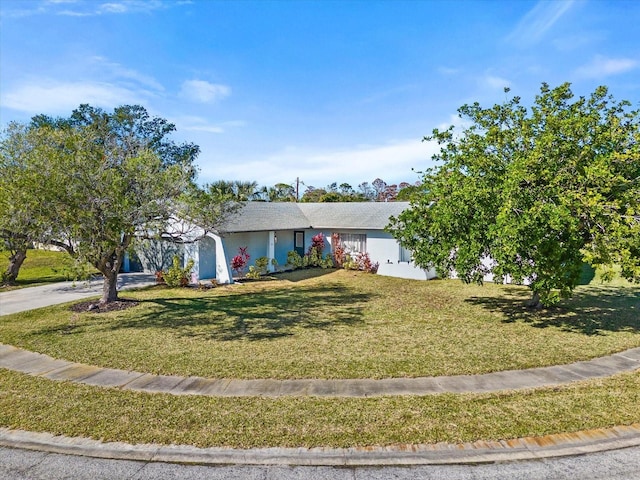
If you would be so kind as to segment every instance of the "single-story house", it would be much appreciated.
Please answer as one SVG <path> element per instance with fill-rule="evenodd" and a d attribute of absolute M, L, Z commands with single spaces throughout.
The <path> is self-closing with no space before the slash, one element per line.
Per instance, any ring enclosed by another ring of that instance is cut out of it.
<path fill-rule="evenodd" d="M 194 260 L 192 281 L 215 278 L 218 283 L 232 283 L 233 279 L 230 263 L 233 257 L 238 254 L 240 247 L 246 248 L 250 258 L 248 265 L 252 265 L 258 257 L 273 259 L 281 266 L 286 265 L 288 252 L 295 251 L 302 256 L 308 251 L 313 236 L 323 234 L 325 241 L 324 254 L 332 254 L 332 235 L 337 234 L 342 245 L 351 253 L 368 253 L 371 261 L 379 263 L 378 274 L 397 277 L 425 280 L 436 277 L 435 270 L 425 270 L 414 265 L 408 252 L 384 229 L 388 225 L 390 216 L 397 216 L 409 206 L 408 202 L 297 203 L 287 202 L 246 202 L 236 214 L 214 232 L 207 233 L 195 242 L 185 243 L 182 254 L 185 262 L 190 258 Z M 139 254 L 144 270 L 152 270 L 145 262 L 144 254 Z"/>

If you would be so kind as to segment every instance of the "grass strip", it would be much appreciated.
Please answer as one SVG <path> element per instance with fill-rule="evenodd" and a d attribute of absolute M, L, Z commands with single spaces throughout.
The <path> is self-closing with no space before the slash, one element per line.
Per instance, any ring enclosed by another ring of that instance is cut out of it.
<path fill-rule="evenodd" d="M 132 443 L 185 444 L 202 447 L 221 446 L 241 448 L 274 446 L 289 447 L 340 447 L 511 439 L 531 435 L 541 435 L 628 424 L 640 421 L 640 372 L 616 375 L 610 378 L 581 382 L 559 387 L 493 394 L 479 394 L 388 397 L 366 399 L 278 398 L 218 398 L 139 393 L 57 382 L 0 369 L 0 425 L 9 428 Z"/>

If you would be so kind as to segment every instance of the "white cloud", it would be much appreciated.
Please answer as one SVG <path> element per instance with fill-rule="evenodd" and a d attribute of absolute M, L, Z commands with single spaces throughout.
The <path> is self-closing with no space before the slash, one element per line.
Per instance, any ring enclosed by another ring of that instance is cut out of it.
<path fill-rule="evenodd" d="M 193 102 L 202 103 L 211 103 L 231 95 L 231 88 L 225 85 L 218 84 L 214 84 L 201 80 L 189 80 L 182 83 L 179 96 Z"/>
<path fill-rule="evenodd" d="M 107 58 L 99 56 L 95 56 L 90 59 L 90 65 L 95 66 L 102 71 L 101 75 L 108 75 L 109 77 L 121 82 L 131 80 L 138 84 L 160 92 L 164 91 L 164 87 L 154 78 L 150 76 L 128 68 L 118 63 L 109 61 Z"/>
<path fill-rule="evenodd" d="M 0 98 L 0 103 L 4 107 L 31 114 L 43 113 L 48 114 L 67 114 L 82 103 L 88 103 L 92 105 L 107 108 L 129 103 L 141 103 L 142 98 L 135 92 L 119 86 L 107 83 L 91 82 L 49 82 L 39 81 L 32 83 L 24 84 L 16 89 L 4 92 Z"/>
<path fill-rule="evenodd" d="M 183 116 L 173 120 L 179 131 L 186 131 L 210 133 L 218 134 L 223 133 L 229 128 L 235 128 L 245 126 L 245 122 L 237 120 L 231 121 L 227 121 L 216 123 L 212 123 L 208 120 L 202 117 L 194 116 Z"/>
<path fill-rule="evenodd" d="M 120 14 L 144 12 L 148 12 L 168 8 L 173 5 L 159 0 L 131 0 L 115 2 L 109 2 L 99 3 L 96 1 L 86 1 L 82 2 L 75 0 L 45 0 L 37 4 L 22 2 L 18 4 L 23 8 L 15 9 L 10 9 L 3 13 L 10 17 L 23 17 L 35 15 L 49 14 L 65 16 L 84 17 L 111 14 Z M 175 5 L 182 5 L 178 3 Z"/>
<path fill-rule="evenodd" d="M 12 79 L 11 84 L 4 85 L 0 93 L 0 102 L 2 106 L 26 113 L 66 114 L 82 103 L 109 108 L 124 104 L 144 104 L 150 99 L 164 96 L 164 86 L 152 77 L 100 56 L 91 57 L 73 58 L 74 70 L 65 72 L 65 77 L 44 77 L 35 73 Z"/>
<path fill-rule="evenodd" d="M 241 172 L 249 172 L 246 180 L 254 180 L 263 185 L 273 185 L 280 182 L 288 183 L 298 177 L 307 185 L 322 187 L 334 181 L 350 183 L 354 187 L 363 182 L 370 182 L 379 177 L 390 184 L 405 181 L 412 183 L 420 178 L 414 170 L 421 171 L 433 165 L 431 157 L 439 147 L 433 142 L 423 142 L 419 139 L 411 139 L 380 145 L 356 146 L 352 148 L 332 151 L 307 149 L 292 146 L 267 155 L 260 159 L 231 162 L 207 162 L 204 153 L 200 158 L 202 181 L 210 181 L 220 179 L 236 179 L 239 175 L 238 164 L 242 165 Z"/>
<path fill-rule="evenodd" d="M 507 87 L 511 87 L 511 82 L 504 78 L 490 74 L 486 74 L 480 79 L 481 85 L 485 86 L 495 90 L 501 90 Z"/>
<path fill-rule="evenodd" d="M 537 4 L 523 17 L 512 32 L 507 36 L 506 40 L 521 46 L 530 46 L 539 42 L 545 35 L 572 6 L 576 2 L 573 0 L 557 0 L 551 1 L 543 0 L 539 0 Z"/>
<path fill-rule="evenodd" d="M 57 15 L 63 16 L 78 17 L 87 17 L 92 15 L 91 13 L 68 10 L 63 10 L 58 12 L 57 11 Z"/>
<path fill-rule="evenodd" d="M 601 78 L 613 75 L 624 73 L 637 68 L 640 66 L 640 62 L 637 60 L 629 58 L 608 58 L 598 55 L 589 63 L 579 68 L 576 73 L 581 77 L 590 78 Z"/>
<path fill-rule="evenodd" d="M 442 131 L 447 130 L 450 126 L 454 126 L 454 132 L 460 133 L 461 132 L 472 125 L 472 122 L 465 118 L 461 118 L 459 114 L 451 114 L 447 122 L 444 122 L 438 125 L 437 128 Z"/>
<path fill-rule="evenodd" d="M 107 13 L 127 13 L 128 9 L 127 5 L 123 3 L 105 3 L 100 5 L 99 11 Z"/>

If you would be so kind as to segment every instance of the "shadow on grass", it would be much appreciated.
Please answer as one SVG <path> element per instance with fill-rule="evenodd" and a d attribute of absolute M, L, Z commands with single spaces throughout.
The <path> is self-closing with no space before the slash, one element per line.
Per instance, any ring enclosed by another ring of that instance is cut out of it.
<path fill-rule="evenodd" d="M 336 268 L 330 268 L 326 269 L 322 268 L 300 268 L 302 269 L 290 270 L 286 270 L 270 273 L 255 280 L 245 278 L 233 279 L 239 283 L 244 283 L 257 281 L 260 282 L 278 280 L 282 280 L 294 283 L 327 275 L 335 272 Z"/>
<path fill-rule="evenodd" d="M 472 304 L 478 305 L 493 312 L 500 312 L 506 317 L 502 322 L 509 323 L 520 321 L 527 323 L 536 328 L 556 327 L 564 331 L 592 336 L 601 335 L 605 332 L 625 332 L 640 333 L 640 289 L 632 287 L 615 287 L 603 285 L 592 286 L 576 289 L 572 298 L 565 300 L 556 306 L 538 311 L 533 310 L 525 306 L 526 297 L 522 296 L 516 296 L 496 298 L 473 297 L 465 301 Z"/>
<path fill-rule="evenodd" d="M 197 298 L 159 298 L 139 301 L 147 309 L 129 319 L 121 319 L 104 327 L 113 330 L 130 328 L 139 329 L 149 328 L 173 330 L 183 336 L 222 341 L 244 340 L 253 341 L 273 339 L 293 335 L 301 329 L 314 329 L 323 330 L 344 326 L 353 326 L 362 324 L 363 309 L 370 295 L 355 293 L 344 287 L 327 285 L 277 289 L 261 292 L 204 296 Z"/>

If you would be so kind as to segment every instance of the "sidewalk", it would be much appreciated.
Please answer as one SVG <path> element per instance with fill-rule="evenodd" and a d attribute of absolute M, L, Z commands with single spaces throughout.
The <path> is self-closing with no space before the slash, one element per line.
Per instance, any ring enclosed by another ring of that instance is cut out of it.
<path fill-rule="evenodd" d="M 640 347 L 608 356 L 566 365 L 496 372 L 480 375 L 467 375 L 411 378 L 326 380 L 320 379 L 281 380 L 265 379 L 252 380 L 224 379 L 160 375 L 99 367 L 57 359 L 41 354 L 24 350 L 8 345 L 0 344 L 0 367 L 56 381 L 65 381 L 102 387 L 113 387 L 127 390 L 178 395 L 191 395 L 237 397 L 261 396 L 268 397 L 307 396 L 330 397 L 368 397 L 398 395 L 426 395 L 444 393 L 483 393 L 530 388 L 551 387 L 576 381 L 610 376 L 618 373 L 634 371 L 640 368 Z"/>
<path fill-rule="evenodd" d="M 87 281 L 53 283 L 44 285 L 0 292 L 0 316 L 87 298 L 102 295 L 103 279 L 98 279 Z M 155 284 L 155 275 L 140 273 L 120 273 L 118 277 L 118 290 L 141 287 Z"/>

